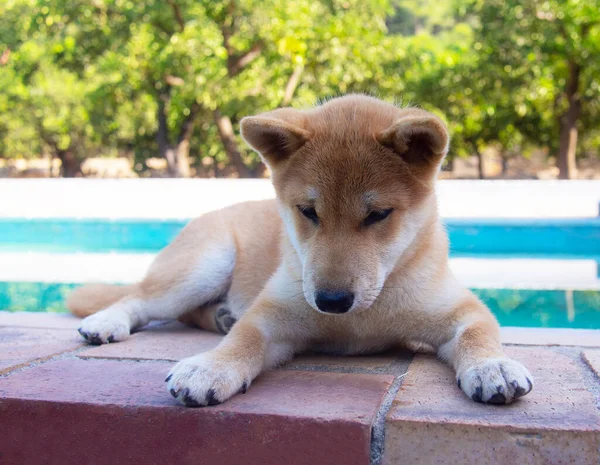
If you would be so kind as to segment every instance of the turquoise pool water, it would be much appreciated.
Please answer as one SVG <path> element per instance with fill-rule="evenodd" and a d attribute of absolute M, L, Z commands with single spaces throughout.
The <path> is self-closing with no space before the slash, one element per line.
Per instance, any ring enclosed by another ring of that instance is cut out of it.
<path fill-rule="evenodd" d="M 488 305 L 502 326 L 541 327 L 600 329 L 600 291 L 529 290 L 501 289 L 472 289 Z M 64 300 L 68 294 L 78 284 L 56 283 L 13 283 L 1 282 L 0 287 L 0 309 L 12 311 L 22 311 L 37 312 L 41 311 L 56 312 L 65 312 Z"/>
<path fill-rule="evenodd" d="M 531 259 L 578 260 L 596 264 L 595 274 L 600 268 L 600 219 L 568 220 L 446 220 L 451 243 L 451 257 L 492 258 L 504 259 L 519 258 Z M 35 252 L 56 253 L 56 260 L 60 260 L 61 254 L 76 254 L 81 252 L 99 254 L 118 253 L 154 253 L 168 244 L 187 222 L 183 221 L 159 221 L 53 220 L 0 219 L 0 253 L 24 253 Z M 544 327 L 600 328 L 600 290 L 558 289 L 552 290 L 499 288 L 473 290 L 490 308 L 503 326 Z M 41 311 L 64 312 L 64 298 L 77 284 L 69 282 L 24 282 L 20 280 L 2 279 L 0 283 L 0 309 L 12 311 Z"/>
<path fill-rule="evenodd" d="M 188 222 L 172 220 L 164 221 L 134 220 L 126 221 L 55 219 L 0 219 L 0 251 L 36 251 L 68 253 L 73 252 L 91 252 L 95 253 L 118 252 L 155 252 L 166 246 Z M 582 219 L 548 220 L 462 220 L 450 219 L 445 222 L 450 238 L 452 255 L 465 255 L 479 254 L 513 256 L 541 256 L 550 255 L 558 257 L 600 256 L 600 218 Z"/>

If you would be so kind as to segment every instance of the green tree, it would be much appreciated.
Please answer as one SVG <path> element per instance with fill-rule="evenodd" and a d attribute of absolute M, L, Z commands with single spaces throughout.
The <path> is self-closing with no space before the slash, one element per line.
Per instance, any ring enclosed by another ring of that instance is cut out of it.
<path fill-rule="evenodd" d="M 512 85 L 504 90 L 509 93 L 514 88 L 526 95 L 540 119 L 538 128 L 526 135 L 535 143 L 548 145 L 556 155 L 560 178 L 567 179 L 575 176 L 578 135 L 592 133 L 599 121 L 591 115 L 597 115 L 600 96 L 598 76 L 600 72 L 600 10 L 593 0 L 549 0 L 541 2 L 534 0 L 488 0 L 476 0 L 464 10 L 470 15 L 475 31 L 475 43 L 486 58 L 486 63 L 493 63 L 495 68 L 504 70 L 505 77 Z M 520 117 L 527 109 L 521 106 Z"/>
<path fill-rule="evenodd" d="M 406 104 L 417 104 L 446 117 L 453 134 L 452 155 L 480 155 L 485 146 L 496 145 L 505 158 L 534 146 L 546 146 L 556 155 L 562 178 L 573 175 L 575 153 L 598 153 L 600 104 L 600 62 L 598 12 L 591 0 L 508 0 L 455 0 L 439 5 L 430 0 L 333 0 L 284 2 L 280 0 L 152 0 L 137 3 L 124 0 L 11 0 L 0 4 L 0 156 L 7 157 L 50 155 L 62 159 L 64 176 L 79 175 L 81 160 L 90 155 L 112 156 L 123 153 L 133 158 L 137 170 L 144 171 L 148 157 L 165 158 L 170 176 L 189 176 L 193 171 L 236 176 L 262 176 L 264 167 L 239 138 L 239 120 L 244 116 L 286 105 L 306 107 L 323 98 L 349 92 L 366 92 Z"/>
<path fill-rule="evenodd" d="M 27 9 L 28 2 L 20 2 L 13 5 L 0 7 L 0 14 L 5 20 L 0 28 L 0 41 L 3 45 L 0 79 L 0 135 L 2 139 L 1 150 L 4 157 L 13 158 L 49 154 L 62 160 L 62 175 L 70 178 L 81 173 L 80 162 L 86 152 L 95 148 L 93 135 L 86 104 L 87 85 L 74 72 L 56 65 L 55 56 L 65 49 L 73 49 L 74 44 L 68 41 L 52 41 L 38 33 L 31 33 L 32 24 L 46 24 Z"/>
<path fill-rule="evenodd" d="M 47 54 L 49 63 L 79 79 L 86 94 L 86 115 L 93 129 L 93 138 L 104 146 L 133 149 L 139 161 L 152 154 L 153 149 L 167 161 L 171 176 L 188 176 L 190 172 L 190 146 L 195 132 L 203 131 L 196 139 L 201 153 L 224 159 L 239 176 L 262 175 L 263 168 L 255 154 L 242 145 L 237 135 L 237 125 L 242 116 L 290 104 L 312 104 L 317 96 L 362 89 L 362 83 L 377 67 L 379 42 L 384 40 L 387 2 L 382 0 L 318 2 L 306 1 L 294 2 L 243 0 L 193 2 L 189 0 L 152 1 L 137 3 L 109 0 L 92 2 L 56 0 L 49 6 L 46 2 L 21 0 L 13 4 L 13 12 L 26 3 L 32 7 L 28 12 L 27 40 L 34 40 L 42 50 L 44 44 L 53 44 L 53 53 Z"/>

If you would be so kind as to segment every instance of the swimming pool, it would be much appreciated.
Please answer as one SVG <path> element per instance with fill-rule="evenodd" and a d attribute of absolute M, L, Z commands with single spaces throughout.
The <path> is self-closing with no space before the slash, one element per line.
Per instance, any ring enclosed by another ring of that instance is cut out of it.
<path fill-rule="evenodd" d="M 600 218 L 580 219 L 454 219 L 446 221 L 451 243 L 451 265 L 458 277 L 489 305 L 503 326 L 581 328 L 600 328 Z M 165 246 L 187 223 L 182 220 L 125 220 L 0 218 L 0 309 L 12 311 L 65 311 L 63 301 L 70 290 L 81 283 L 90 281 L 125 282 L 139 279 L 155 253 Z"/>
<path fill-rule="evenodd" d="M 38 251 L 68 253 L 79 252 L 107 253 L 112 252 L 156 252 L 165 247 L 188 222 L 183 220 L 158 220 L 54 219 L 0 218 L 0 251 Z M 573 257 L 600 255 L 600 218 L 576 219 L 447 219 L 445 223 L 450 237 L 452 253 L 456 255 L 484 254 L 489 255 Z"/>

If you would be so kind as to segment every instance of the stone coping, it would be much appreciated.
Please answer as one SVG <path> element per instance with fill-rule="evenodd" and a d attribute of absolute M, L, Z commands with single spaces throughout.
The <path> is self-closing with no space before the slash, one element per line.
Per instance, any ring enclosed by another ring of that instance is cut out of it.
<path fill-rule="evenodd" d="M 80 321 L 68 315 L 0 312 L 0 464 L 67 464 L 125 463 L 140 464 L 395 464 L 406 463 L 433 464 L 497 463 L 558 464 L 598 464 L 600 460 L 600 331 L 529 328 L 503 328 L 502 335 L 509 354 L 525 363 L 537 380 L 534 392 L 510 406 L 488 406 L 472 403 L 457 387 L 451 370 L 431 356 L 397 352 L 361 357 L 302 356 L 281 368 L 259 376 L 247 393 L 218 406 L 192 410 L 178 406 L 165 390 L 164 377 L 175 360 L 215 347 L 221 337 L 172 322 L 158 322 L 121 343 L 95 347 L 84 345 L 75 330 Z"/>

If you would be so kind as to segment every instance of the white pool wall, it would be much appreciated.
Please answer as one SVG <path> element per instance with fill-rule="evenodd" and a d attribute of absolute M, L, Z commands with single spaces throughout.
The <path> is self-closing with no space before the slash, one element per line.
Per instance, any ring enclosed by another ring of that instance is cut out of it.
<path fill-rule="evenodd" d="M 205 179 L 0 179 L 0 217 L 53 218 L 109 218 L 187 219 L 240 201 L 266 199 L 275 196 L 269 180 Z M 589 218 L 598 216 L 600 200 L 600 181 L 452 181 L 438 181 L 437 191 L 441 216 L 448 218 Z"/>

